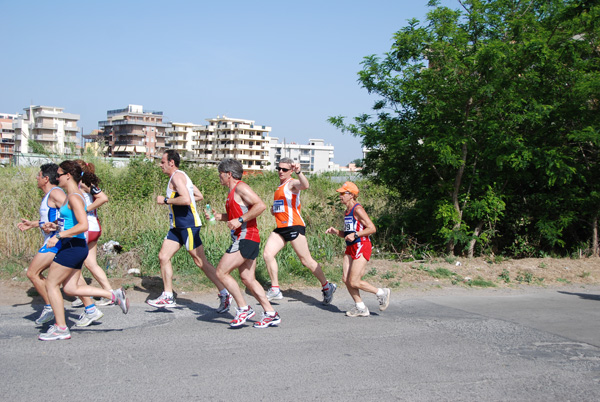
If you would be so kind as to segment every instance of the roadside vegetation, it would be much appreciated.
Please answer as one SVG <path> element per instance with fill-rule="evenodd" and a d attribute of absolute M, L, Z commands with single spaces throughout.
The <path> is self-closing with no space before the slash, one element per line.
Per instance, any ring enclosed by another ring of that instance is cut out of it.
<path fill-rule="evenodd" d="M 575 277 L 553 278 L 552 259 L 544 258 L 541 262 L 529 263 L 538 273 L 534 274 L 526 270 L 506 270 L 502 273 L 496 273 L 502 263 L 512 261 L 510 255 L 481 255 L 470 262 L 463 256 L 447 255 L 425 243 L 413 241 L 401 241 L 386 229 L 386 224 L 392 216 L 390 194 L 385 186 L 363 179 L 356 182 L 361 190 L 360 200 L 380 230 L 373 237 L 374 257 L 369 265 L 367 274 L 383 285 L 393 287 L 409 287 L 415 282 L 469 287 L 514 286 L 521 284 L 541 285 L 578 282 L 595 283 L 597 275 L 594 266 L 584 266 Z M 158 252 L 168 228 L 168 210 L 162 205 L 157 205 L 154 199 L 165 191 L 168 178 L 160 170 L 156 162 L 135 158 L 127 168 L 115 168 L 108 162 L 87 157 L 88 161 L 95 163 L 103 191 L 109 196 L 110 202 L 99 209 L 103 232 L 99 245 L 99 262 L 113 279 L 130 286 L 141 285 L 142 279 L 146 286 L 161 286 Z M 5 229 L 0 235 L 0 278 L 27 282 L 24 270 L 40 246 L 40 233 L 34 229 L 22 234 L 15 226 L 23 218 L 37 218 L 42 193 L 34 186 L 38 167 L 8 167 L 0 171 L 0 218 Z M 341 284 L 341 263 L 344 247 L 342 239 L 324 233 L 329 226 L 342 226 L 343 209 L 334 190 L 341 185 L 328 174 L 310 176 L 311 188 L 302 193 L 303 215 L 307 223 L 307 236 L 313 257 L 322 264 L 327 277 Z M 227 190 L 219 184 L 216 169 L 184 165 L 182 167 L 203 192 L 205 199 L 197 204 L 201 210 L 208 202 L 215 211 L 223 211 Z M 303 267 L 289 245 L 277 256 L 280 267 L 280 281 L 283 286 L 316 286 L 317 282 L 308 269 Z M 183 289 L 203 289 L 212 287 L 210 283 L 185 252 L 178 252 L 173 260 L 176 284 Z M 208 224 L 202 215 L 203 223 L 202 238 L 208 258 L 215 266 L 230 242 L 229 232 L 223 223 Z M 267 172 L 244 177 L 269 206 L 278 179 L 276 173 Z M 267 211 L 258 220 L 262 240 L 266 239 L 274 227 L 274 219 Z M 116 256 L 102 252 L 102 245 L 111 240 L 119 242 L 124 251 Z M 269 279 L 263 259 L 259 257 L 257 261 L 257 279 L 266 286 Z M 464 267 L 482 265 L 471 275 Z M 134 276 L 126 274 L 133 267 L 141 272 Z M 572 256 L 579 260 L 578 254 Z"/>

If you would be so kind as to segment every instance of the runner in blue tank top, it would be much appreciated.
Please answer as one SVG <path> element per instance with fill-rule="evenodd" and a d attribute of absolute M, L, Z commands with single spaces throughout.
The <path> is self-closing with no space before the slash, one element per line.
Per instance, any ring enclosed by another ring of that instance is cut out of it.
<path fill-rule="evenodd" d="M 66 295 L 85 297 L 103 297 L 110 298 L 121 307 L 123 313 L 127 313 L 129 308 L 129 302 L 122 288 L 112 292 L 87 285 L 82 286 L 78 284 L 81 274 L 81 267 L 88 254 L 85 233 L 88 228 L 88 223 L 84 198 L 77 186 L 83 174 L 80 166 L 75 161 L 64 161 L 59 166 L 57 173 L 59 186 L 67 192 L 67 201 L 60 209 L 60 216 L 58 224 L 49 222 L 42 226 L 46 232 L 60 230 L 57 234 L 49 239 L 47 243 L 47 247 L 54 247 L 60 239 L 61 245 L 50 267 L 46 283 L 46 289 L 55 317 L 55 325 L 51 326 L 47 332 L 39 335 L 39 340 L 57 340 L 70 339 L 71 335 L 65 319 L 64 304 L 60 288 L 61 284 Z"/>
<path fill-rule="evenodd" d="M 58 165 L 53 163 L 49 163 L 41 166 L 36 178 L 38 188 L 42 190 L 45 194 L 40 205 L 38 221 L 32 221 L 24 219 L 17 225 L 20 230 L 24 231 L 34 228 L 41 228 L 47 222 L 55 222 L 58 218 L 58 209 L 65 201 L 66 195 L 62 189 L 57 187 L 58 181 L 57 175 Z M 44 243 L 31 262 L 27 270 L 27 276 L 32 283 L 38 293 L 44 301 L 45 305 L 39 317 L 35 321 L 36 324 L 40 325 L 52 320 L 54 316 L 47 294 L 45 284 L 45 278 L 42 273 L 49 267 L 56 253 L 60 247 L 60 242 L 54 247 L 48 248 L 46 243 L 55 233 L 46 233 L 42 230 L 44 238 Z"/>

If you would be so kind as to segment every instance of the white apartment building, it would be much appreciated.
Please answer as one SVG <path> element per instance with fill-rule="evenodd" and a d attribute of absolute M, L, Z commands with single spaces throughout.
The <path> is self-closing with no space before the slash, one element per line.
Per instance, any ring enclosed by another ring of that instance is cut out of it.
<path fill-rule="evenodd" d="M 180 123 L 172 122 L 170 127 L 166 129 L 166 134 L 165 147 L 176 150 L 182 157 L 194 157 L 194 149 L 193 147 L 194 143 L 192 139 L 194 135 L 194 128 L 199 126 L 198 124 L 190 123 Z"/>
<path fill-rule="evenodd" d="M 203 163 L 216 163 L 226 158 L 233 158 L 241 162 L 245 171 L 258 171 L 266 169 L 269 161 L 269 147 L 271 126 L 255 125 L 255 121 L 251 120 L 232 118 L 223 115 L 212 119 L 206 119 L 208 124 L 204 126 L 196 126 L 193 130 L 195 134 L 192 138 L 193 142 L 194 158 Z"/>
<path fill-rule="evenodd" d="M 79 130 L 77 123 L 81 117 L 77 114 L 65 113 L 63 108 L 48 106 L 30 106 L 24 109 L 26 113 L 17 117 L 13 122 L 14 136 L 14 153 L 32 153 L 33 149 L 29 145 L 29 140 L 33 140 L 41 145 L 49 152 L 60 154 L 70 154 L 75 152 L 75 148 L 77 144 L 77 134 Z"/>
<path fill-rule="evenodd" d="M 303 171 L 317 173 L 328 171 L 333 169 L 334 147 L 331 145 L 326 145 L 323 139 L 309 139 L 308 144 L 304 145 L 293 142 L 289 143 L 279 143 L 279 138 L 272 136 L 269 144 L 270 150 L 269 155 L 270 169 L 272 170 L 276 167 L 281 159 L 286 157 L 292 159 L 295 163 L 299 163 Z"/>

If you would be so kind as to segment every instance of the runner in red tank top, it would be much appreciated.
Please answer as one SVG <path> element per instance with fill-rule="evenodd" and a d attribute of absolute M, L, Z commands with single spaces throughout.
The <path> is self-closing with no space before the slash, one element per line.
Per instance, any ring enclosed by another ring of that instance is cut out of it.
<path fill-rule="evenodd" d="M 328 228 L 326 233 L 336 235 L 345 239 L 346 243 L 346 249 L 343 261 L 343 280 L 356 304 L 357 305 L 345 314 L 350 317 L 365 317 L 371 314 L 362 300 L 360 294 L 360 290 L 375 294 L 379 303 L 379 308 L 382 312 L 388 307 L 390 298 L 390 288 L 377 288 L 362 279 L 366 272 L 366 266 L 371 254 L 371 242 L 369 236 L 376 232 L 375 226 L 364 209 L 356 200 L 359 193 L 358 187 L 353 182 L 345 182 L 343 186 L 335 191 L 339 192 L 340 202 L 346 206 L 344 221 L 344 230 L 339 230 L 332 227 Z"/>
<path fill-rule="evenodd" d="M 283 299 L 278 280 L 278 267 L 276 256 L 289 241 L 303 265 L 308 268 L 321 283 L 323 295 L 323 304 L 330 304 L 337 286 L 328 282 L 319 264 L 311 256 L 305 234 L 305 224 L 300 213 L 301 208 L 300 197 L 300 191 L 309 188 L 309 183 L 299 164 L 294 164 L 290 158 L 282 158 L 276 168 L 279 174 L 280 184 L 274 194 L 274 202 L 271 211 L 276 220 L 277 227 L 270 235 L 265 246 L 263 256 L 271 281 L 271 287 L 267 292 L 268 300 L 278 300 Z M 292 179 L 292 172 L 296 173 L 298 179 Z"/>
<path fill-rule="evenodd" d="M 261 328 L 278 325 L 281 320 L 279 315 L 273 308 L 267 298 L 264 290 L 255 277 L 256 261 L 259 251 L 260 239 L 256 219 L 267 208 L 260 198 L 245 182 L 241 181 L 243 173 L 242 163 L 233 159 L 223 159 L 218 166 L 220 183 L 230 189 L 226 203 L 226 213 L 216 213 L 214 218 L 218 221 L 225 221 L 232 234 L 232 244 L 220 260 L 216 270 L 217 276 L 233 297 L 238 305 L 236 317 L 230 323 L 230 327 L 238 327 L 243 325 L 247 319 L 252 318 L 255 314 L 254 310 L 248 305 L 237 282 L 231 275 L 232 271 L 238 267 L 240 278 L 247 288 L 259 302 L 263 308 L 264 312 L 261 320 L 254 323 L 254 327 Z M 205 210 L 205 215 L 208 219 L 208 214 Z"/>

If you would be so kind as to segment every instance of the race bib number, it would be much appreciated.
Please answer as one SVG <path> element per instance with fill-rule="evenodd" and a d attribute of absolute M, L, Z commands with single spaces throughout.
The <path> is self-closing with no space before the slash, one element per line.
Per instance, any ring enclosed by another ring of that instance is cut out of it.
<path fill-rule="evenodd" d="M 353 218 L 354 217 L 348 216 L 350 217 L 345 217 L 344 222 L 344 231 L 346 232 L 350 232 L 354 231 Z"/>
<path fill-rule="evenodd" d="M 285 212 L 284 200 L 275 200 L 273 206 L 273 212 L 276 213 L 281 213 Z"/>

